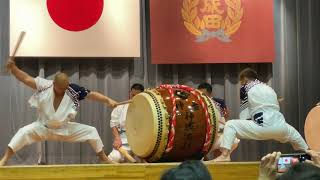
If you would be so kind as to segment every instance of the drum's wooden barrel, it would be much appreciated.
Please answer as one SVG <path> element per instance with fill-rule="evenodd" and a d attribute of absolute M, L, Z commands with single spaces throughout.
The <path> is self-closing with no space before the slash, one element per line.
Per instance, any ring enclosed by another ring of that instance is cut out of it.
<path fill-rule="evenodd" d="M 134 153 L 150 162 L 177 161 L 183 161 L 189 159 L 200 159 L 209 151 L 213 144 L 216 137 L 216 132 L 219 114 L 214 104 L 211 99 L 200 92 L 189 87 L 176 85 L 162 85 L 159 88 L 148 90 L 135 96 L 132 103 L 129 105 L 126 122 L 126 128 L 129 145 Z"/>

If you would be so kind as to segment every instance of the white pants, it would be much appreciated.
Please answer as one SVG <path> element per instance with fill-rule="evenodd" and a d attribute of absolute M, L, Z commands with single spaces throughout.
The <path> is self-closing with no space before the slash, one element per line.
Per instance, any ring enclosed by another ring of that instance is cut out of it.
<path fill-rule="evenodd" d="M 88 141 L 96 153 L 101 152 L 103 148 L 103 144 L 101 139 L 95 127 L 90 126 L 73 122 L 70 122 L 60 129 L 50 129 L 46 127 L 40 122 L 35 122 L 25 126 L 19 129 L 19 130 L 13 137 L 8 145 L 15 153 L 25 146 L 33 143 L 47 140 L 52 141 L 78 142 L 84 142 Z"/>
<path fill-rule="evenodd" d="M 295 150 L 304 150 L 308 149 L 308 146 L 302 137 L 297 130 L 290 125 L 285 122 L 284 118 L 280 112 L 272 112 L 262 116 L 267 123 L 260 126 L 252 120 L 231 120 L 226 123 L 223 134 L 223 138 L 221 143 L 221 147 L 230 150 L 233 144 L 236 137 L 240 139 L 266 140 L 270 140 L 272 139 L 284 143 L 288 142 L 292 145 Z"/>
<path fill-rule="evenodd" d="M 223 138 L 223 134 L 218 134 L 218 136 L 215 142 L 214 143 L 214 144 L 211 149 L 210 152 L 213 152 L 215 150 L 220 149 L 222 140 Z M 234 143 L 233 141 L 233 146 L 237 146 L 239 144 L 240 140 L 241 139 L 235 138 Z"/>
<path fill-rule="evenodd" d="M 215 141 L 214 144 L 206 156 L 207 160 L 210 160 L 215 158 L 215 154 L 216 150 L 219 150 L 221 146 L 221 142 L 223 138 L 223 135 L 219 133 L 218 136 Z M 236 138 L 235 139 L 232 146 L 232 150 L 235 150 L 238 146 L 239 142 L 240 144 L 240 139 Z"/>
<path fill-rule="evenodd" d="M 125 163 L 129 162 L 118 150 L 114 149 L 113 149 L 111 153 L 107 157 L 113 161 L 120 163 Z M 127 150 L 130 155 L 138 162 L 139 162 L 142 160 L 139 158 L 135 155 L 133 153 L 129 147 L 128 145 L 122 145 L 121 147 L 126 150 Z"/>

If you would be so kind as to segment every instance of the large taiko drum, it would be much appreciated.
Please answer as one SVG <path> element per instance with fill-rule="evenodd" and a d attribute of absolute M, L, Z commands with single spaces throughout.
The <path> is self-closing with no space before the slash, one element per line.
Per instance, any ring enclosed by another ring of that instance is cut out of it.
<path fill-rule="evenodd" d="M 304 133 L 305 131 L 305 136 L 308 146 L 309 144 L 310 149 L 317 151 L 320 151 L 319 131 L 320 127 L 320 106 L 315 106 L 317 107 L 312 108 L 310 112 L 308 114 L 305 122 Z"/>
<path fill-rule="evenodd" d="M 199 91 L 183 85 L 162 85 L 155 89 L 151 89 L 137 95 L 133 98 L 133 102 L 129 105 L 126 122 L 126 131 L 129 145 L 135 154 L 149 162 L 177 162 L 192 159 L 201 159 L 211 148 L 216 138 L 217 132 L 217 126 L 220 115 L 215 105 L 211 99 L 203 94 Z"/>

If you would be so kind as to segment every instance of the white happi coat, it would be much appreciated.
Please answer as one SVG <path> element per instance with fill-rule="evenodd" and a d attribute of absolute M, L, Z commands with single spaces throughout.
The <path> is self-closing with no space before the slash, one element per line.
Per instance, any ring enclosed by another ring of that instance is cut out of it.
<path fill-rule="evenodd" d="M 264 116 L 269 116 L 274 113 L 279 114 L 280 109 L 277 97 L 277 95 L 271 87 L 263 83 L 258 80 L 255 80 L 242 87 L 240 91 L 241 103 L 241 108 L 240 119 L 251 119 L 255 121 L 258 125 L 263 126 L 269 126 L 286 120 L 283 118 L 258 118 Z"/>
<path fill-rule="evenodd" d="M 54 129 L 55 133 L 63 135 L 68 135 L 68 130 L 64 128 L 69 122 L 74 120 L 77 113 L 77 109 L 79 105 L 79 101 L 76 96 L 76 92 L 71 88 L 69 87 L 66 92 L 56 112 L 53 105 L 54 98 L 53 81 L 44 79 L 37 77 L 35 79 L 37 86 L 38 91 L 32 95 L 32 97 L 28 100 L 31 107 L 37 108 L 38 113 L 38 117 L 37 121 L 41 123 L 46 127 L 50 129 Z"/>
<path fill-rule="evenodd" d="M 292 145 L 294 149 L 301 150 L 306 150 L 308 147 L 304 140 L 296 129 L 286 123 L 285 119 L 280 110 L 276 94 L 272 88 L 258 80 L 254 80 L 244 86 L 240 89 L 241 107 L 242 112 L 241 112 L 239 120 L 231 120 L 226 123 L 221 144 L 221 147 L 225 148 L 230 150 L 235 138 L 245 139 L 266 140 L 271 139 L 276 140 L 283 143 L 288 142 Z"/>
<path fill-rule="evenodd" d="M 110 126 L 111 128 L 115 127 L 117 128 L 120 135 L 121 141 L 122 141 L 122 145 L 124 145 L 126 149 L 129 149 L 128 142 L 126 134 L 126 130 L 125 125 L 127 112 L 129 105 L 130 104 L 126 104 L 118 106 L 112 111 L 111 115 Z"/>
<path fill-rule="evenodd" d="M 103 147 L 102 141 L 97 131 L 94 127 L 74 122 L 70 122 L 75 119 L 79 105 L 79 101 L 85 98 L 85 97 L 90 91 L 75 84 L 70 84 L 64 95 L 64 96 L 56 112 L 53 105 L 54 99 L 53 81 L 38 77 L 34 79 L 37 87 L 37 91 L 32 96 L 29 100 L 29 104 L 33 107 L 37 109 L 38 115 L 37 121 L 21 128 L 19 130 L 11 140 L 8 146 L 15 152 L 19 150 L 26 145 L 29 145 L 35 142 L 50 140 L 72 142 L 83 142 L 88 141 L 89 143 L 97 153 L 101 151 Z"/>

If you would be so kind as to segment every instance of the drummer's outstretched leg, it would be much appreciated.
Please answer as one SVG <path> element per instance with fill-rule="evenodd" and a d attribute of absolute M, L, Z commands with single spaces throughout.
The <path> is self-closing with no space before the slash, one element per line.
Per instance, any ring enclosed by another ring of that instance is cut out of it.
<path fill-rule="evenodd" d="M 227 162 L 231 161 L 230 154 L 231 156 L 231 150 L 221 147 L 220 150 L 222 153 L 222 154 L 213 160 L 211 161 L 218 162 Z"/>
<path fill-rule="evenodd" d="M 13 150 L 9 147 L 7 147 L 6 151 L 3 157 L 0 162 L 0 166 L 4 166 L 7 162 L 14 154 Z"/>
<path fill-rule="evenodd" d="M 230 156 L 233 143 L 235 141 L 236 137 L 236 130 L 237 129 L 233 128 L 233 121 L 231 120 L 226 123 L 222 137 L 221 143 L 220 146 L 220 152 L 221 150 L 222 154 L 212 161 L 219 162 L 231 161 L 231 160 Z"/>
<path fill-rule="evenodd" d="M 220 147 L 222 153 L 220 156 L 213 160 L 213 161 L 218 162 L 224 162 L 229 161 L 231 160 L 230 155 L 232 151 L 232 147 L 235 141 L 236 137 L 246 139 L 257 139 L 259 135 L 259 128 L 261 128 L 252 121 L 244 120 L 229 120 L 226 124 L 224 130 Z"/>
<path fill-rule="evenodd" d="M 19 130 L 14 136 L 9 143 L 5 153 L 3 157 L 0 162 L 0 166 L 4 166 L 11 157 L 18 151 L 24 147 L 24 146 L 29 145 L 35 142 L 39 142 L 43 140 L 44 140 L 45 134 L 44 136 L 45 132 L 44 130 L 40 128 L 46 128 L 44 126 L 39 123 L 35 122 L 35 123 L 30 124 L 23 127 L 19 129 Z M 39 133 L 39 132 L 43 132 L 44 134 Z M 36 131 L 39 130 L 40 129 L 40 131 Z"/>
<path fill-rule="evenodd" d="M 287 138 L 288 136 L 288 141 L 292 146 L 295 150 L 300 150 L 304 151 L 308 149 L 309 149 L 309 148 L 305 141 L 300 134 L 295 128 L 288 124 L 287 123 L 288 133 Z"/>

